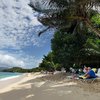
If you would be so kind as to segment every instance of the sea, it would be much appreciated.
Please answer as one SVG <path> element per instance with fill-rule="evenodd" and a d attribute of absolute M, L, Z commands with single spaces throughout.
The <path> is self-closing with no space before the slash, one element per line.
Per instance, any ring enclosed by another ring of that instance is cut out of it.
<path fill-rule="evenodd" d="M 12 77 L 21 75 L 23 73 L 18 73 L 6 72 L 0 72 L 0 79 L 2 79 Z"/>

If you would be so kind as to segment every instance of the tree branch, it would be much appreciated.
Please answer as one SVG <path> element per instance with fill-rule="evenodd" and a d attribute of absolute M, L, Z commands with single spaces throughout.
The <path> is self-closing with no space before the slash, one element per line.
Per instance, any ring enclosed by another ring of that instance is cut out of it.
<path fill-rule="evenodd" d="M 47 28 L 39 32 L 38 35 L 39 36 L 43 33 L 47 31 L 47 30 L 51 28 L 49 27 L 47 27 Z"/>

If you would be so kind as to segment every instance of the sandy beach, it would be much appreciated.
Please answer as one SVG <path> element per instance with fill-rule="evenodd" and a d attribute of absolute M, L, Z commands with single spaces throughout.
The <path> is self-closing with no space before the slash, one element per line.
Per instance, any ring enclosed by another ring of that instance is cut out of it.
<path fill-rule="evenodd" d="M 42 74 L 38 73 L 34 73 L 32 74 L 28 74 L 22 78 L 23 79 L 16 82 L 10 85 L 1 89 L 0 90 L 0 100 L 100 100 L 100 82 L 98 83 L 88 84 L 84 83 L 80 84 L 81 83 L 73 80 L 69 80 L 65 77 L 61 75 L 49 75 L 45 76 Z M 93 86 L 93 90 L 92 88 Z M 95 87 L 97 88 L 94 88 Z"/>

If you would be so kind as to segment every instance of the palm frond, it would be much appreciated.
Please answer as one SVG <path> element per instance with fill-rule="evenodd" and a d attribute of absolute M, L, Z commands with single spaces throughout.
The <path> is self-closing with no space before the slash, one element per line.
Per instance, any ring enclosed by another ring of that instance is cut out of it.
<path fill-rule="evenodd" d="M 90 20 L 90 11 L 94 9 L 97 10 L 96 7 L 98 8 L 100 5 L 100 0 L 31 0 L 30 4 L 29 5 L 36 11 L 43 14 L 43 16 L 38 16 L 38 20 L 44 25 L 46 26 L 60 28 L 65 26 L 65 28 L 67 24 L 70 24 L 70 26 L 66 28 L 70 28 L 69 30 L 73 28 L 70 27 L 72 27 L 74 22 L 76 21 L 75 25 L 77 25 L 77 21 L 79 23 L 84 21 L 86 24 L 87 28 L 90 28 L 95 34 L 96 32 L 96 35 L 100 37 L 100 30 L 95 29 L 93 25 L 91 24 L 89 18 Z M 75 29 L 73 29 L 73 31 L 71 30 L 72 34 L 74 30 L 75 32 Z M 76 28 L 76 27 L 77 26 L 73 27 Z"/>

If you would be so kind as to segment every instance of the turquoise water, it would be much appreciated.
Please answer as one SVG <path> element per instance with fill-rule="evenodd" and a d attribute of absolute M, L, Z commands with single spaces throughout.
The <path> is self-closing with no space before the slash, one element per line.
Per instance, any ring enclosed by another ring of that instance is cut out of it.
<path fill-rule="evenodd" d="M 0 72 L 0 79 L 9 77 L 14 76 L 21 75 L 21 73 L 17 73 L 5 72 Z"/>

